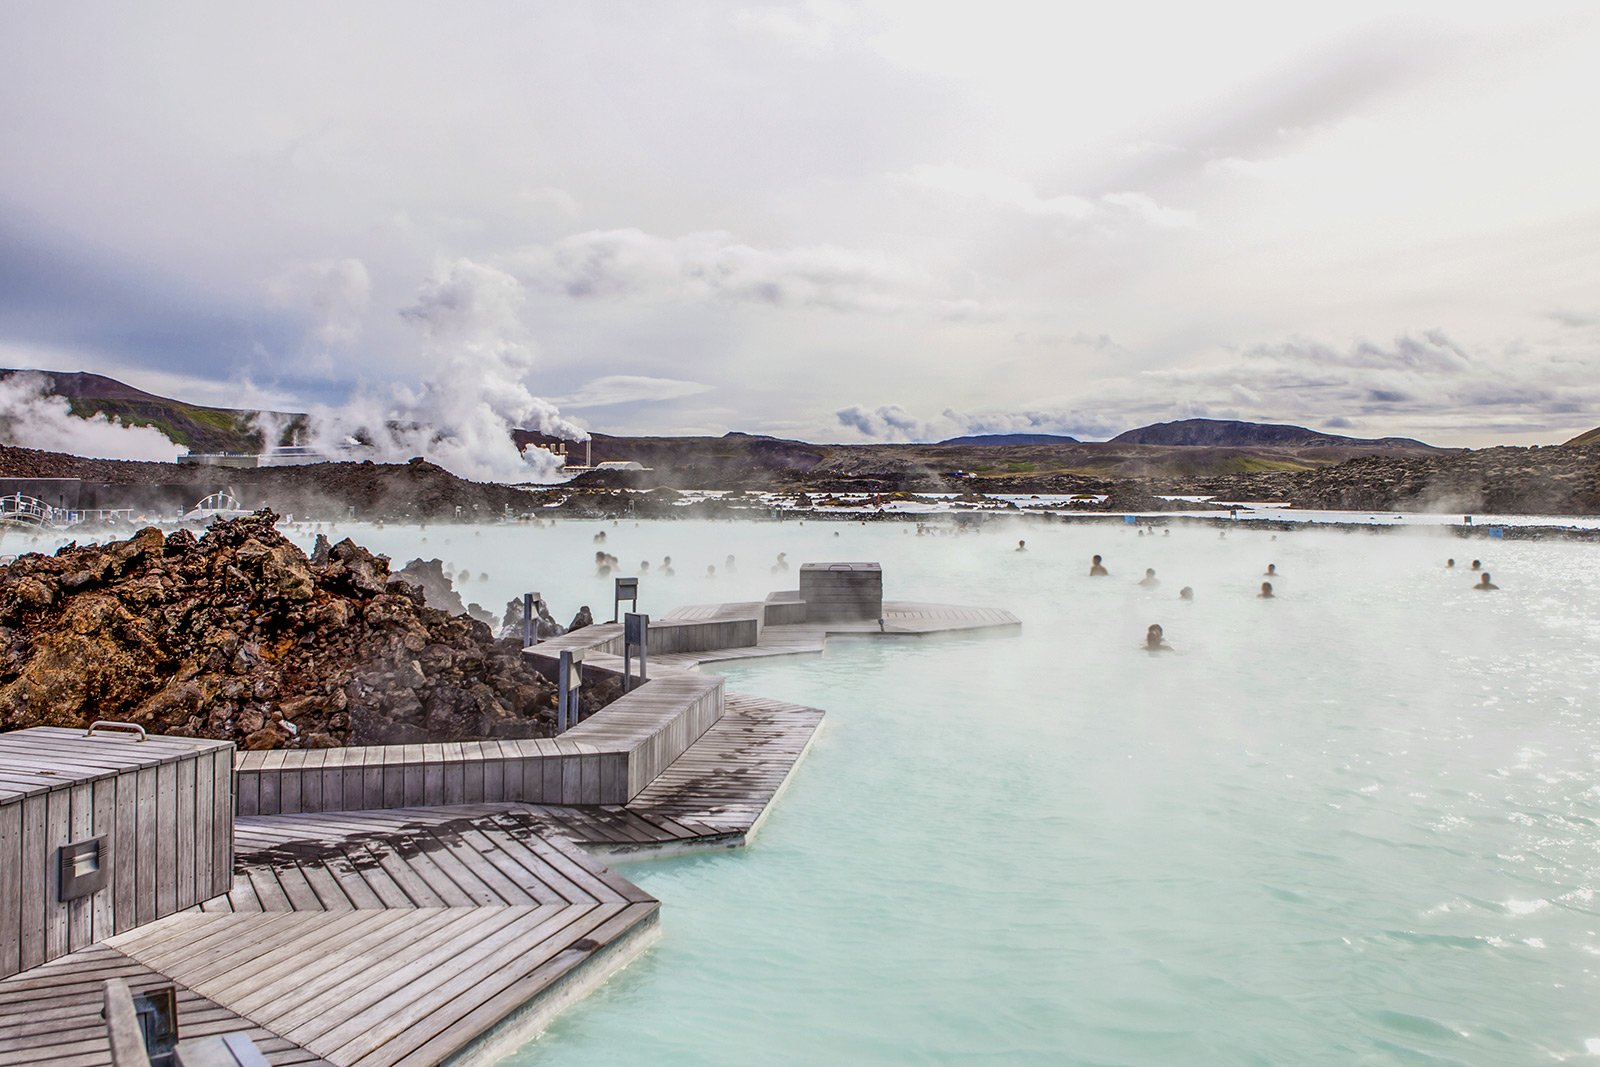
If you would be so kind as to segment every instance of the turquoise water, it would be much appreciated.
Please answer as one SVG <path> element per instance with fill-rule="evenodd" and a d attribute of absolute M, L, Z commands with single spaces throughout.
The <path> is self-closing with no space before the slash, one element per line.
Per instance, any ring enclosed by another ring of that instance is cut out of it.
<path fill-rule="evenodd" d="M 770 559 L 881 559 L 890 597 L 1008 606 L 1025 621 L 1020 637 L 834 641 L 825 654 L 727 669 L 729 687 L 827 708 L 822 734 L 750 849 L 624 866 L 624 873 L 664 901 L 662 941 L 507 1062 L 526 1065 L 983 1064 L 1531 1064 L 1579 1059 L 1600 1045 L 1600 923 L 1593 891 L 1600 877 L 1600 575 L 1595 546 L 1456 540 L 1442 534 L 1385 535 L 1185 529 L 1152 540 L 1120 527 L 1017 526 L 961 537 L 914 537 L 904 525 L 564 523 L 554 528 L 351 528 L 347 533 L 403 559 L 420 550 L 474 570 L 466 595 L 497 606 L 525 587 L 541 588 L 563 622 L 580 600 L 609 617 L 609 582 L 593 576 L 594 532 L 624 561 L 673 554 L 679 576 L 644 581 L 642 609 L 756 596 L 787 582 L 766 573 Z M 1160 621 L 1176 651 L 1154 657 L 1139 649 L 1147 624 Z M 1478 594 L 1465 564 L 1481 555 L 1503 589 Z M 1277 600 L 1254 598 L 1267 561 L 1278 564 Z M 1105 553 L 1110 579 L 1085 578 L 1090 553 Z M 1148 565 L 1165 583 L 1151 592 L 1134 584 Z"/>
<path fill-rule="evenodd" d="M 847 558 L 882 558 L 891 594 L 1009 606 L 1026 620 L 1021 638 L 834 642 L 826 655 L 726 670 L 729 687 L 826 707 L 825 730 L 753 846 L 745 851 L 626 866 L 625 873 L 664 901 L 662 943 L 508 1062 L 539 1065 L 909 1063 L 1126 1064 L 1522 1064 L 1581 1057 L 1600 1032 L 1600 938 L 1593 891 L 1600 866 L 1600 738 L 1595 700 L 1600 668 L 1600 573 L 1593 547 L 1366 535 L 1187 531 L 1154 540 L 1116 529 L 1025 528 L 1031 551 L 1013 554 L 1010 534 L 912 539 L 896 528 L 849 527 Z M 1484 555 L 1503 590 L 1475 593 L 1468 572 L 1443 570 L 1444 556 Z M 1161 621 L 1176 653 L 1153 657 L 1138 648 L 1147 624 Z M 1271 603 L 1253 596 L 1269 560 L 1283 572 Z M 1090 552 L 1104 552 L 1112 578 L 1084 577 Z M 1165 581 L 1155 592 L 1133 584 L 1146 565 Z M 1176 603 L 1180 584 L 1197 588 L 1195 604 Z"/>

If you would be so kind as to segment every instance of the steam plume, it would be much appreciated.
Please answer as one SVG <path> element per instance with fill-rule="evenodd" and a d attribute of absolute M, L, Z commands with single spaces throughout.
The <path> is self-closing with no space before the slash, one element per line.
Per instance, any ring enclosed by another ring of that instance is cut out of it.
<path fill-rule="evenodd" d="M 0 442 L 26 447 L 93 458 L 172 462 L 183 449 L 154 427 L 126 425 L 101 413 L 88 418 L 72 415 L 68 399 L 50 394 L 50 380 L 38 373 L 22 372 L 0 380 Z"/>
<path fill-rule="evenodd" d="M 447 266 L 422 286 L 416 303 L 400 314 L 420 331 L 438 372 L 414 389 L 396 386 L 387 398 L 362 393 L 340 408 L 317 408 L 311 414 L 311 445 L 342 459 L 341 449 L 356 440 L 370 445 L 373 460 L 396 462 L 421 454 L 463 478 L 507 482 L 548 480 L 558 472 L 562 461 L 542 449 L 530 448 L 520 455 L 510 435 L 515 426 L 570 440 L 587 440 L 588 433 L 562 416 L 553 404 L 532 394 L 525 383 L 534 368 L 535 354 L 519 316 L 524 294 L 520 282 L 506 273 L 462 258 Z"/>

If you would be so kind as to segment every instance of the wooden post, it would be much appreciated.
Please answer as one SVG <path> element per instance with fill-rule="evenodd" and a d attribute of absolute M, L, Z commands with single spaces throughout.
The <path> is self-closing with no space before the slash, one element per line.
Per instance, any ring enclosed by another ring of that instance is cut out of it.
<path fill-rule="evenodd" d="M 143 1036 L 135 1011 L 132 996 L 125 980 L 121 978 L 110 978 L 104 984 L 104 1014 L 113 1067 L 150 1067 Z"/>
<path fill-rule="evenodd" d="M 647 650 L 649 619 L 648 614 L 630 613 L 625 616 L 623 689 L 625 693 L 632 689 L 631 669 L 632 650 L 637 647 L 639 656 L 639 680 L 641 684 L 647 680 Z"/>
<path fill-rule="evenodd" d="M 562 650 L 559 660 L 559 678 L 557 730 L 559 734 L 576 725 L 579 719 L 579 694 L 582 684 L 582 666 L 584 650 Z"/>

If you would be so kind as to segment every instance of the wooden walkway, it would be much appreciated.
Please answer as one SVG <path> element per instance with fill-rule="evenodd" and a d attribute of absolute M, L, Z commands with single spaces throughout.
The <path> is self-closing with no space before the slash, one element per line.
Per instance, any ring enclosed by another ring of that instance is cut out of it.
<path fill-rule="evenodd" d="M 643 948 L 655 934 L 659 905 L 653 898 L 575 848 L 543 838 L 517 821 L 452 809 L 417 809 L 242 819 L 237 836 L 239 867 L 233 891 L 192 911 L 114 937 L 109 946 L 273 1035 L 340 1067 L 435 1063 L 498 1038 L 510 1048 L 531 1036 L 544 1001 L 562 1002 L 571 985 L 595 984 Z"/>
<path fill-rule="evenodd" d="M 823 653 L 828 636 L 921 637 L 941 634 L 1015 630 L 1022 624 L 1013 613 L 997 608 L 886 601 L 883 607 L 883 625 L 881 630 L 877 620 L 764 625 L 755 645 L 684 653 L 651 653 L 650 664 L 688 670 L 700 664 L 789 655 Z M 665 619 L 701 620 L 723 618 L 730 609 L 754 608 L 759 605 L 713 604 L 679 608 L 665 615 Z"/>
<path fill-rule="evenodd" d="M 0 982 L 0 1065 L 7 1067 L 98 1067 L 112 1063 L 102 1012 L 106 979 L 123 977 L 136 995 L 149 988 L 174 984 L 171 978 L 106 945 L 99 943 Z M 182 1036 L 186 1038 L 235 1033 L 245 1033 L 274 1067 L 297 1065 L 324 1065 L 327 1061 L 179 984 L 176 989 Z"/>

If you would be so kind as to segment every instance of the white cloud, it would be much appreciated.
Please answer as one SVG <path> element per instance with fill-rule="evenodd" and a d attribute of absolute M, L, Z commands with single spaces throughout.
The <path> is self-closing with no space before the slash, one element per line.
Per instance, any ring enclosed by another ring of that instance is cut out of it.
<path fill-rule="evenodd" d="M 280 305 L 310 314 L 312 320 L 312 335 L 325 347 L 348 345 L 357 338 L 371 297 L 372 283 L 365 264 L 358 258 L 321 260 L 300 264 L 282 272 L 269 283 L 269 292 Z"/>
<path fill-rule="evenodd" d="M 1093 197 L 1071 194 L 1041 195 L 1032 184 L 998 172 L 945 163 L 937 165 L 920 165 L 895 177 L 901 181 L 920 188 L 1027 215 L 1079 223 L 1097 222 L 1104 224 L 1133 221 L 1157 228 L 1194 228 L 1199 224 L 1195 212 L 1161 206 L 1146 194 L 1134 192 L 1112 192 Z"/>
<path fill-rule="evenodd" d="M 554 399 L 552 402 L 569 409 L 581 409 L 629 403 L 662 402 L 701 394 L 712 391 L 713 387 L 702 383 L 677 379 L 629 375 L 608 375 L 587 382 L 571 395 Z"/>
<path fill-rule="evenodd" d="M 658 301 L 696 302 L 716 299 L 781 308 L 815 308 L 841 312 L 889 313 L 924 310 L 959 317 L 977 314 L 977 302 L 946 291 L 927 271 L 903 259 L 872 250 L 819 245 L 772 249 L 753 246 L 724 231 L 700 231 L 672 239 L 629 228 L 575 234 L 548 245 L 525 248 L 510 259 L 514 270 L 532 286 L 577 299 L 634 298 Z"/>

